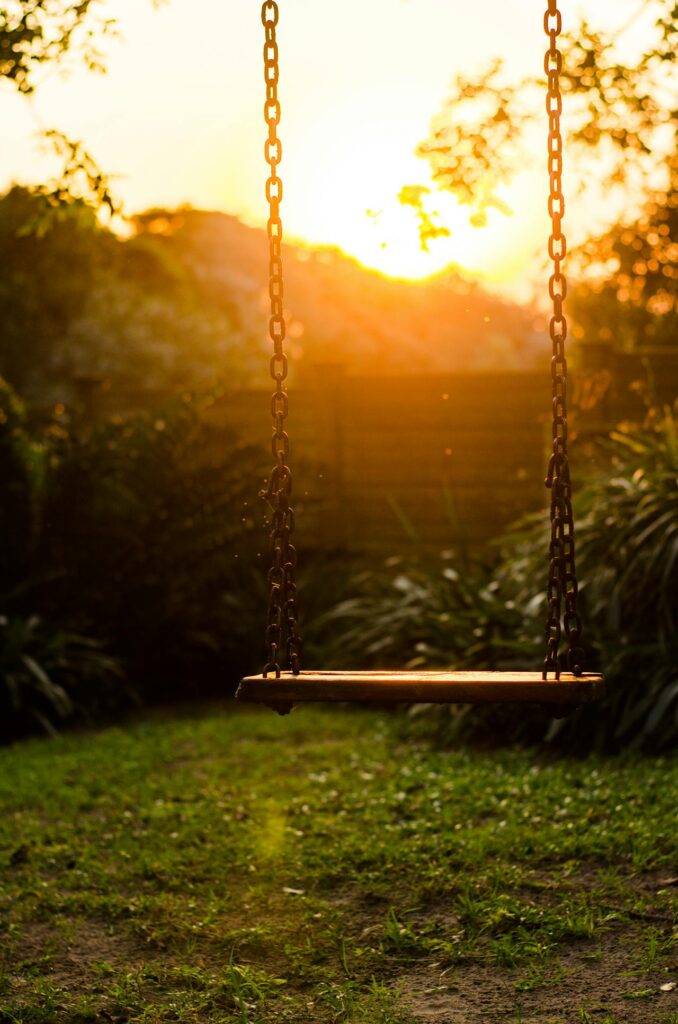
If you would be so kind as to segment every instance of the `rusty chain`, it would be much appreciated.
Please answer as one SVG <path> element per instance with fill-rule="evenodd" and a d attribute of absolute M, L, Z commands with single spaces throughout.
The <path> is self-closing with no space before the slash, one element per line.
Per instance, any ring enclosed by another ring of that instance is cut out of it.
<path fill-rule="evenodd" d="M 544 679 L 552 670 L 559 679 L 560 667 L 561 619 L 563 619 L 568 646 L 568 669 L 576 675 L 582 674 L 584 653 L 581 647 L 581 621 L 577 608 L 578 589 L 575 559 L 574 525 L 571 498 L 571 484 L 568 454 L 567 403 L 567 362 L 565 352 L 567 322 L 562 309 L 567 290 L 566 279 L 561 268 L 566 255 L 566 239 L 562 229 L 565 207 L 562 185 L 562 156 L 563 148 L 560 121 L 562 109 L 560 82 L 562 55 L 556 44 L 562 29 L 562 19 L 556 0 L 549 0 L 544 17 L 544 29 L 549 38 L 549 47 L 545 54 L 544 68 L 547 79 L 546 109 L 548 116 L 548 160 L 549 188 L 548 209 L 552 224 L 547 250 L 553 267 L 549 280 L 549 296 L 553 305 L 548 331 L 552 342 L 551 376 L 552 380 L 552 452 L 548 465 L 546 485 L 551 491 L 550 512 L 549 577 L 547 587 L 546 653 L 543 669 Z"/>
<path fill-rule="evenodd" d="M 288 413 L 288 397 L 285 383 L 288 373 L 288 361 L 284 349 L 285 330 L 282 252 L 282 224 L 279 212 L 283 193 L 282 181 L 277 172 L 282 156 L 282 147 L 277 132 L 281 112 L 278 97 L 279 64 L 276 32 L 279 16 L 278 4 L 273 0 L 265 0 L 260 11 L 265 32 L 264 55 L 264 74 L 266 89 L 264 115 L 268 130 L 264 151 L 270 174 L 266 182 L 266 197 L 269 208 L 267 231 L 269 246 L 269 292 L 270 304 L 269 335 L 273 350 L 270 362 L 270 372 L 276 386 L 271 399 L 271 413 L 274 423 L 271 447 L 275 464 L 262 494 L 270 508 L 272 564 L 268 574 L 269 592 L 268 618 L 265 636 L 267 653 L 263 674 L 273 673 L 280 677 L 281 648 L 285 642 L 289 666 L 296 675 L 300 670 L 300 638 L 298 630 L 297 591 L 295 578 L 296 551 L 290 539 L 294 529 L 294 512 L 290 503 L 292 478 L 288 464 L 289 438 L 284 426 Z"/>

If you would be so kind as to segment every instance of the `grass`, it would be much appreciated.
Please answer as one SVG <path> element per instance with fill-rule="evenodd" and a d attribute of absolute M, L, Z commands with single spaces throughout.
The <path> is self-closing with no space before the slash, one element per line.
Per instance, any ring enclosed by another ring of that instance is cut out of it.
<path fill-rule="evenodd" d="M 406 1024 L 416 1021 L 477 1022 L 675 1024 L 678 1019 L 677 960 L 676 807 L 678 761 L 670 758 L 558 760 L 514 750 L 483 752 L 433 750 L 403 733 L 401 718 L 375 712 L 301 710 L 283 720 L 269 713 L 217 708 L 186 716 L 156 716 L 104 732 L 29 742 L 0 752 L 0 915 L 0 1021 L 27 1024 L 92 1021 L 203 1024 L 321 1023 Z"/>

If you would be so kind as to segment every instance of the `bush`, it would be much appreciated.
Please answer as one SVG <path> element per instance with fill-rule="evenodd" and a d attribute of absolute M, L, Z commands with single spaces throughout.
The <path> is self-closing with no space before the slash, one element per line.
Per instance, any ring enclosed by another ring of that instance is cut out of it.
<path fill-rule="evenodd" d="M 101 424 L 86 438 L 68 430 L 67 416 L 30 433 L 24 408 L 6 385 L 0 386 L 0 471 L 6 496 L 0 512 L 0 566 L 3 570 L 0 597 L 0 709 L 5 740 L 38 725 L 49 730 L 72 716 L 100 717 L 138 697 L 151 701 L 199 695 L 228 695 L 261 649 L 266 608 L 265 572 L 256 569 L 268 557 L 262 510 L 255 497 L 256 480 L 262 480 L 269 461 L 259 449 L 244 445 L 213 419 L 211 398 L 175 400 L 161 413 Z"/>
<path fill-rule="evenodd" d="M 50 576 L 39 555 L 42 504 L 48 463 L 48 445 L 31 437 L 27 429 L 25 407 L 5 383 L 0 379 L 0 478 L 3 484 L 3 500 L 0 504 L 0 686 L 0 740 L 7 740 L 38 727 L 53 733 L 56 724 L 72 716 L 91 702 L 94 690 L 99 704 L 110 704 L 119 681 L 119 666 L 92 637 L 71 632 L 58 623 L 43 620 L 34 610 L 37 600 L 36 591 Z"/>
<path fill-rule="evenodd" d="M 678 736 L 678 422 L 669 411 L 653 428 L 615 433 L 605 447 L 611 457 L 611 469 L 585 487 L 577 506 L 580 518 L 578 527 L 579 559 L 583 578 L 588 580 L 586 595 L 593 641 L 601 664 L 609 680 L 609 697 L 598 719 L 586 715 L 581 725 L 593 742 L 657 750 L 676 743 Z"/>
<path fill-rule="evenodd" d="M 51 734 L 56 733 L 56 725 L 89 706 L 101 707 L 107 702 L 114 706 L 119 703 L 115 690 L 122 682 L 120 667 L 116 660 L 106 655 L 99 644 L 90 638 L 62 631 L 41 621 L 38 616 L 8 618 L 0 615 L 0 741 L 7 741 L 39 728 Z"/>
<path fill-rule="evenodd" d="M 548 722 L 544 713 L 502 707 L 431 710 L 432 718 L 447 736 L 503 736 L 514 739 L 557 738 L 569 748 L 662 749 L 676 744 L 678 731 L 678 442 L 675 418 L 668 413 L 657 425 L 613 435 L 604 445 L 608 465 L 574 497 L 581 606 L 591 669 L 603 669 L 609 682 L 606 701 L 557 722 Z M 329 663 L 350 668 L 362 664 L 387 667 L 533 668 L 542 664 L 548 522 L 542 514 L 524 521 L 502 544 L 497 562 L 461 568 L 445 558 L 441 564 L 390 560 L 381 574 L 363 573 L 353 583 L 357 595 L 341 602 L 317 625 L 316 644 L 325 645 Z"/>
<path fill-rule="evenodd" d="M 54 580 L 46 597 L 54 614 L 60 611 L 90 634 L 108 640 L 125 665 L 143 699 L 230 693 L 243 670 L 250 667 L 253 645 L 259 641 L 266 605 L 254 569 L 266 549 L 259 511 L 253 499 L 253 480 L 263 478 L 265 461 L 258 449 L 240 444 L 232 434 L 210 420 L 210 400 L 197 402 L 188 396 L 159 413 L 100 425 L 87 441 L 66 440 L 51 473 L 44 509 L 43 558 Z"/>
<path fill-rule="evenodd" d="M 0 585 L 6 601 L 8 593 L 23 586 L 29 573 L 37 526 L 35 511 L 37 507 L 44 467 L 44 450 L 30 438 L 26 429 L 26 412 L 23 404 L 4 380 L 0 379 L 0 479 L 2 483 L 2 500 L 0 504 Z"/>

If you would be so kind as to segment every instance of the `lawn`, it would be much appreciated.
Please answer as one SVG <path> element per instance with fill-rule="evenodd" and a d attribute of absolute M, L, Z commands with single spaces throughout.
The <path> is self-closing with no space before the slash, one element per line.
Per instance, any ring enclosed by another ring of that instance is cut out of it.
<path fill-rule="evenodd" d="M 365 1024 L 539 1022 L 543 1024 L 678 1024 L 678 955 L 672 943 L 678 908 L 676 808 L 677 759 L 563 759 L 527 751 L 443 751 L 407 735 L 402 718 L 375 711 L 299 710 L 289 717 L 225 706 L 182 715 L 154 715 L 119 728 L 24 743 L 0 752 L 0 827 L 1 903 L 0 1021 L 222 1024 L 358 1022 Z"/>

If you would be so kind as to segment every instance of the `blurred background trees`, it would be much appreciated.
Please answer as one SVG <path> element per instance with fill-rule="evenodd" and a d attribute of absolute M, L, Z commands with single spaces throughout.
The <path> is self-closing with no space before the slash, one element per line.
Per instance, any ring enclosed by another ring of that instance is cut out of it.
<path fill-rule="evenodd" d="M 14 85 L 22 94 L 29 94 L 35 89 L 35 73 L 46 64 L 62 63 L 69 59 L 84 61 L 90 70 L 102 71 L 104 67 L 102 41 L 114 28 L 114 21 L 103 16 L 101 0 L 20 0 L 3 4 L 0 8 L 0 75 Z"/>
<path fill-rule="evenodd" d="M 567 114 L 564 144 L 569 193 L 582 203 L 588 194 L 595 199 L 615 197 L 620 209 L 618 220 L 604 233 L 590 237 L 567 260 L 576 287 L 570 291 L 575 337 L 588 341 L 604 341 L 623 348 L 677 343 L 676 201 L 678 92 L 674 75 L 678 40 L 678 7 L 673 0 L 656 0 L 654 30 L 649 41 L 629 58 L 620 57 L 619 45 L 632 39 L 636 22 L 648 5 L 640 3 L 632 16 L 614 32 L 595 31 L 586 19 L 559 38 L 563 57 L 561 82 Z M 544 81 L 529 76 L 518 82 L 507 80 L 499 59 L 473 78 L 458 76 L 442 108 L 433 121 L 430 135 L 419 147 L 441 192 L 450 192 L 469 209 L 472 222 L 482 228 L 490 208 L 507 211 L 498 191 L 530 160 L 530 150 L 544 143 L 542 135 Z"/>
<path fill-rule="evenodd" d="M 602 235 L 589 240 L 581 246 L 579 256 L 589 270 L 574 291 L 570 305 L 578 336 L 593 341 L 601 341 L 627 349 L 656 345 L 676 346 L 678 337 L 678 178 L 678 153 L 672 152 L 666 160 L 666 184 L 648 194 L 637 219 L 619 223 Z"/>

